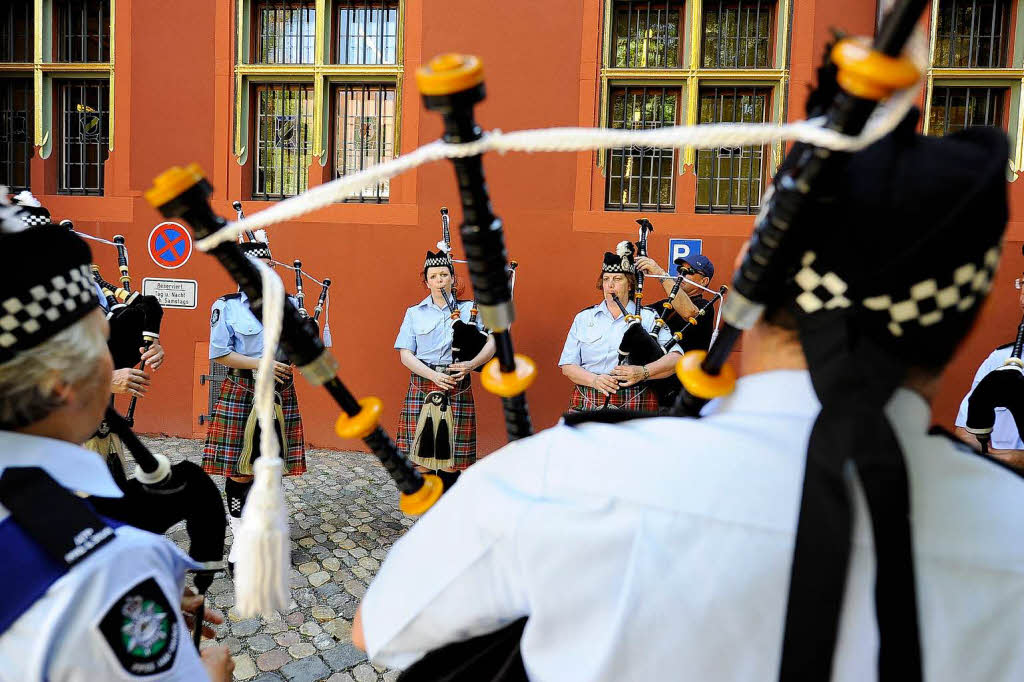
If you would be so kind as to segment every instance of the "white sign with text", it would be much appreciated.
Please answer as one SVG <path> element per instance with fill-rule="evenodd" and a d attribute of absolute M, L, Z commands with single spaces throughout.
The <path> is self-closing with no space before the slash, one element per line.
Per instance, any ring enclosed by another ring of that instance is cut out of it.
<path fill-rule="evenodd" d="M 197 280 L 159 278 L 143 278 L 142 294 L 155 296 L 163 308 L 190 309 L 197 308 L 198 289 Z"/>

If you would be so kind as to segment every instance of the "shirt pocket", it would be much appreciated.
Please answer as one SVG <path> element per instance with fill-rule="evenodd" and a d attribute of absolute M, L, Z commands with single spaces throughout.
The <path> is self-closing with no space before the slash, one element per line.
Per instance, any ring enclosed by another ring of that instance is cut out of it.
<path fill-rule="evenodd" d="M 428 354 L 444 346 L 446 338 L 444 326 L 444 318 L 439 315 L 421 315 L 414 318 L 412 322 L 412 329 L 416 339 L 417 354 Z"/>
<path fill-rule="evenodd" d="M 237 340 L 237 347 L 233 350 L 245 355 L 250 355 L 262 348 L 261 336 L 263 329 L 259 321 L 252 315 L 246 315 L 232 314 L 230 320 L 232 330 Z"/>

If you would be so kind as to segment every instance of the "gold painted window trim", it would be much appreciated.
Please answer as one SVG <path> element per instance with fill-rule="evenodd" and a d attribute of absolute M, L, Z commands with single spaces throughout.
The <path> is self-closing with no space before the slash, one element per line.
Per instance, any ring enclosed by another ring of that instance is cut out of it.
<path fill-rule="evenodd" d="M 75 79 L 82 78 L 96 78 L 107 79 L 109 84 L 108 131 L 108 151 L 114 151 L 115 34 L 116 0 L 110 0 L 109 29 L 110 62 L 63 63 L 53 62 L 52 30 L 41 30 L 43 26 L 52 27 L 53 15 L 52 0 L 34 0 L 34 31 L 33 62 L 0 64 L 0 76 L 33 76 L 34 146 L 40 148 L 40 156 L 44 159 L 50 158 L 53 149 L 52 120 L 52 85 L 54 77 Z"/>
<path fill-rule="evenodd" d="M 652 69 L 618 68 L 611 66 L 614 0 L 604 0 L 602 52 L 600 74 L 599 127 L 607 127 L 610 90 L 614 87 L 634 85 L 661 86 L 676 86 L 680 88 L 680 124 L 696 125 L 699 117 L 699 90 L 702 85 L 734 85 L 772 88 L 772 122 L 781 123 L 785 120 L 789 78 L 789 48 L 792 0 L 776 0 L 775 33 L 775 67 L 764 69 L 712 69 L 700 67 L 700 52 L 703 41 L 702 22 L 704 0 L 686 0 L 682 35 L 686 37 L 679 50 L 684 64 L 678 69 Z M 688 146 L 680 156 L 678 175 L 684 174 L 687 167 L 695 168 L 696 150 Z M 777 167 L 783 160 L 784 145 L 780 142 L 772 147 L 772 161 Z M 598 153 L 598 166 L 604 176 L 606 155 L 604 151 Z"/>
<path fill-rule="evenodd" d="M 406 0 L 398 0 L 395 65 L 342 65 L 328 63 L 330 29 L 333 22 L 333 0 L 315 0 L 316 16 L 314 54 L 314 64 L 255 64 L 248 62 L 253 31 L 250 22 L 252 0 L 236 0 L 235 75 L 234 130 L 233 153 L 239 166 L 248 162 L 249 110 L 251 86 L 262 82 L 313 83 L 313 143 L 311 153 L 324 168 L 328 162 L 330 146 L 328 136 L 331 126 L 327 119 L 331 110 L 330 93 L 332 84 L 350 82 L 382 83 L 395 85 L 395 134 L 394 147 L 396 155 L 401 148 L 402 85 L 404 70 L 404 33 Z"/>

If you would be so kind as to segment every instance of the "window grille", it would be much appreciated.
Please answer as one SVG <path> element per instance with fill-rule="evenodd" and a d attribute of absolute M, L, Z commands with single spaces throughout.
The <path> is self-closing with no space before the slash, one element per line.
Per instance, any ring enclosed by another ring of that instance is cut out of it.
<path fill-rule="evenodd" d="M 311 161 L 313 116 L 312 85 L 271 84 L 259 86 L 256 91 L 256 151 L 253 199 L 279 199 L 306 191 L 308 184 L 308 171 Z"/>
<path fill-rule="evenodd" d="M 706 0 L 703 6 L 703 38 L 702 63 L 704 68 L 770 68 L 773 64 L 772 31 L 774 2 L 767 0 L 721 0 L 714 2 Z"/>
<path fill-rule="evenodd" d="M 614 5 L 612 66 L 623 68 L 680 68 L 680 34 L 683 3 L 676 1 L 653 3 L 646 0 L 620 0 Z"/>
<path fill-rule="evenodd" d="M 316 12 L 314 2 L 263 1 L 255 4 L 257 22 L 255 62 L 263 64 L 314 64 Z"/>
<path fill-rule="evenodd" d="M 30 79 L 0 79 L 0 184 L 8 187 L 12 193 L 30 189 L 30 161 L 34 153 L 33 126 L 33 85 Z"/>
<path fill-rule="evenodd" d="M 639 210 L 670 211 L 674 209 L 675 149 L 633 146 L 608 151 L 606 210 Z M 677 125 L 679 90 L 662 87 L 624 87 L 611 90 L 610 124 L 612 128 L 635 130 L 651 129 Z"/>
<path fill-rule="evenodd" d="M 752 214 L 758 212 L 765 171 L 764 165 L 765 147 L 742 146 L 697 151 L 697 195 L 695 209 L 697 213 L 721 213 Z M 765 121 L 771 91 L 765 88 L 712 87 L 701 89 L 699 102 L 700 123 L 734 122 L 761 123 Z"/>
<path fill-rule="evenodd" d="M 34 12 L 33 3 L 27 0 L 9 0 L 0 7 L 0 62 L 30 63 L 34 61 Z"/>
<path fill-rule="evenodd" d="M 104 165 L 109 153 L 109 81 L 92 80 L 59 81 L 59 92 L 61 127 L 61 144 L 59 194 L 102 196 L 104 189 Z"/>
<path fill-rule="evenodd" d="M 961 130 L 968 127 L 981 126 L 1003 127 L 1005 102 L 1008 90 L 1004 88 L 992 87 L 933 87 L 932 99 L 929 118 L 929 135 L 941 136 Z"/>
<path fill-rule="evenodd" d="M 396 64 L 397 57 L 398 3 L 392 0 L 345 0 L 337 3 L 337 17 L 336 30 L 337 36 L 335 60 L 338 64 L 369 65 Z"/>
<path fill-rule="evenodd" d="M 996 68 L 1005 66 L 1007 47 L 1010 40 L 1008 22 L 1010 13 L 1007 0 L 941 0 L 938 7 L 933 62 L 933 66 L 943 68 Z"/>
<path fill-rule="evenodd" d="M 337 87 L 335 94 L 335 123 L 334 178 L 358 171 L 394 157 L 395 115 L 396 95 L 395 86 L 352 84 Z M 389 199 L 389 182 L 385 180 L 379 183 L 368 186 L 350 196 L 347 201 L 367 203 L 386 203 Z"/>
<path fill-rule="evenodd" d="M 57 62 L 110 62 L 110 0 L 53 0 L 57 18 Z"/>

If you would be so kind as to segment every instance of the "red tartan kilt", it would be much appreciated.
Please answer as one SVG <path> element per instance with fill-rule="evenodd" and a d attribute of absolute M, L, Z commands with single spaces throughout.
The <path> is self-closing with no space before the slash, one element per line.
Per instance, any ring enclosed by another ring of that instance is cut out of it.
<path fill-rule="evenodd" d="M 477 460 L 476 429 L 476 415 L 470 376 L 467 376 L 449 396 L 452 416 L 454 442 L 452 462 L 450 468 L 456 470 L 465 470 Z M 413 444 L 417 422 L 426 396 L 429 392 L 443 390 L 431 381 L 411 373 L 409 386 L 402 407 L 396 442 L 399 451 L 408 456 Z"/>
<path fill-rule="evenodd" d="M 220 394 L 212 413 L 206 437 L 202 467 L 209 475 L 239 475 L 236 469 L 242 450 L 246 423 L 253 404 L 254 379 L 228 375 L 221 384 Z M 285 434 L 288 441 L 288 452 L 281 454 L 285 464 L 285 475 L 296 475 L 304 473 L 306 469 L 303 428 L 294 386 L 291 382 L 285 389 L 279 389 L 282 400 L 282 410 L 285 422 Z"/>
<path fill-rule="evenodd" d="M 657 414 L 659 405 L 656 393 L 644 383 L 620 389 L 612 395 L 609 404 L 609 408 L 627 409 Z M 606 396 L 594 387 L 576 385 L 571 397 L 569 407 L 570 411 L 587 411 L 601 409 L 604 405 Z"/>

